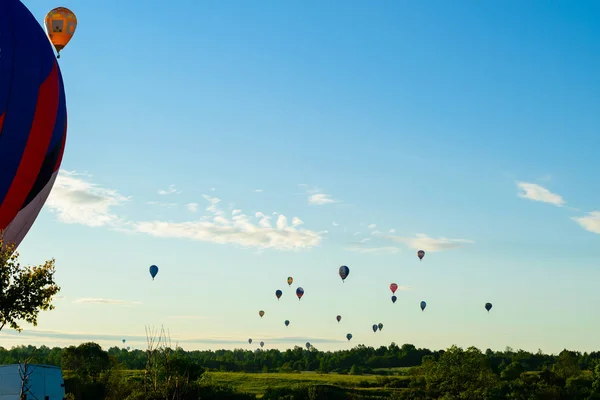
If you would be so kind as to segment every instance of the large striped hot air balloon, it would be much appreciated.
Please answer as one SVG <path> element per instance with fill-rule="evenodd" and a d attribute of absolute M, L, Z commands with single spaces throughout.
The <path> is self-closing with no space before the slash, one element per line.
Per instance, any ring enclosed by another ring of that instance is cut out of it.
<path fill-rule="evenodd" d="M 5 241 L 19 245 L 33 224 L 48 196 L 56 179 L 62 159 L 65 144 L 67 127 L 67 114 L 62 76 L 50 42 L 43 29 L 30 12 L 19 0 L 0 0 L 0 228 L 3 232 Z"/>

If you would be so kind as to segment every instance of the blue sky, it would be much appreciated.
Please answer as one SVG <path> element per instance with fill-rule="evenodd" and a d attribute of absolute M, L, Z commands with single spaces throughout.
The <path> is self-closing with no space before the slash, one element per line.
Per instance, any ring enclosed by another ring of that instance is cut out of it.
<path fill-rule="evenodd" d="M 361 343 L 374 346 L 410 342 L 420 347 L 443 348 L 453 344 L 499 349 L 509 346 L 530 350 L 597 349 L 600 260 L 600 186 L 596 184 L 600 138 L 600 4 L 594 1 L 560 2 L 395 1 L 213 2 L 174 1 L 166 8 L 156 2 L 86 1 L 64 0 L 80 19 L 76 35 L 60 56 L 69 113 L 69 131 L 61 175 L 42 213 L 19 249 L 23 262 L 38 263 L 55 256 L 62 290 L 54 311 L 40 314 L 39 326 L 19 334 L 3 331 L 3 345 L 22 343 L 64 345 L 93 340 L 109 347 L 127 338 L 129 346 L 144 348 L 144 325 L 165 326 L 186 349 L 249 347 L 246 339 L 265 340 L 265 348 L 284 348 L 310 341 L 319 349 L 341 349 Z M 41 22 L 48 9 L 47 1 L 29 0 L 25 3 Z M 401 285 L 396 304 L 390 302 L 389 283 Z M 344 284 L 336 273 L 343 263 L 352 269 Z M 151 263 L 161 268 L 154 282 L 147 271 Z M 293 294 L 298 285 L 306 290 L 301 302 Z M 371 324 L 383 322 L 384 331 L 373 334 Z M 428 252 L 421 263 L 415 254 L 419 247 Z M 488 300 L 495 306 L 488 315 L 483 308 Z M 429 303 L 424 313 L 418 309 L 421 299 Z M 279 302 L 274 296 L 276 288 L 285 291 Z M 290 274 L 296 280 L 290 289 L 285 282 Z"/>

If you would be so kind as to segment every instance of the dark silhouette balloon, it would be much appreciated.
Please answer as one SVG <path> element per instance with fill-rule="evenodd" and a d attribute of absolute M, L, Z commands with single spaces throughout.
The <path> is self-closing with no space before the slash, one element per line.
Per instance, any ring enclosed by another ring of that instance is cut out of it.
<path fill-rule="evenodd" d="M 260 343 L 260 347 L 263 348 L 264 347 L 264 343 L 262 340 Z"/>
<path fill-rule="evenodd" d="M 378 330 L 378 326 L 379 325 L 375 324 L 372 326 L 373 332 L 376 332 Z"/>
<path fill-rule="evenodd" d="M 425 251 L 421 250 L 420 249 L 417 253 L 418 256 L 421 261 L 425 255 Z"/>
<path fill-rule="evenodd" d="M 383 324 L 381 323 L 378 324 L 378 329 L 381 331 L 383 327 Z"/>
<path fill-rule="evenodd" d="M 348 267 L 344 265 L 339 267 L 339 274 L 343 282 L 345 281 L 345 280 L 348 276 L 350 271 Z"/>
<path fill-rule="evenodd" d="M 337 322 L 339 323 L 340 322 L 342 318 L 341 315 L 337 315 L 336 318 Z"/>
<path fill-rule="evenodd" d="M 296 294 L 299 300 L 301 299 L 304 294 L 304 289 L 302 287 L 298 287 L 296 291 Z"/>
<path fill-rule="evenodd" d="M 157 274 L 159 270 L 157 266 L 156 265 L 152 265 L 151 267 L 150 265 L 149 271 L 152 278 L 153 281 L 154 279 Z"/>
<path fill-rule="evenodd" d="M 391 299 L 394 304 L 397 300 L 397 298 L 394 294 L 391 298 Z"/>
<path fill-rule="evenodd" d="M 279 300 L 282 295 L 282 291 L 280 290 L 276 290 L 275 294 L 278 300 Z"/>
<path fill-rule="evenodd" d="M 492 304 L 488 302 L 488 303 L 485 304 L 485 309 L 489 312 L 492 308 Z"/>
<path fill-rule="evenodd" d="M 305 347 L 308 349 L 310 349 L 311 345 L 310 342 L 306 342 Z"/>
<path fill-rule="evenodd" d="M 349 342 L 352 338 L 354 336 L 350 333 L 349 332 L 346 336 L 346 337 Z"/>
<path fill-rule="evenodd" d="M 286 327 L 289 326 L 290 322 L 289 320 L 285 320 L 285 322 L 284 322 Z"/>
<path fill-rule="evenodd" d="M 424 309 L 425 309 L 427 305 L 425 301 L 421 301 L 420 306 L 421 310 L 424 311 Z"/>
<path fill-rule="evenodd" d="M 252 344 L 252 340 L 250 337 L 248 340 L 249 345 L 250 344 Z"/>

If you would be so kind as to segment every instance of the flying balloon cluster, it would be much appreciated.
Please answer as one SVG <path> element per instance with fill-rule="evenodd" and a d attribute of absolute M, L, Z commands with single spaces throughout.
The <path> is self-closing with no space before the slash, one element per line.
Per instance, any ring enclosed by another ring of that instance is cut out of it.
<path fill-rule="evenodd" d="M 338 268 L 338 273 L 343 282 L 343 284 L 350 274 L 350 267 L 343 265 Z M 389 284 L 389 288 L 392 293 L 391 302 L 396 304 L 397 298 L 395 294 L 399 287 L 397 283 L 393 282 Z M 383 323 L 380 322 L 372 325 L 372 329 L 374 333 L 382 331 L 384 326 Z M 299 301 L 301 300 L 305 292 L 301 286 L 296 289 L 296 295 Z M 158 272 L 158 268 L 154 264 L 150 268 L 150 273 L 153 280 Z M 283 290 L 277 289 L 275 292 L 275 298 L 279 301 L 283 294 Z M 425 255 L 425 251 L 420 249 L 417 253 L 419 260 L 422 261 Z M 420 301 L 420 308 L 423 312 L 427 306 L 426 301 Z M 294 281 L 293 277 L 289 276 L 287 279 L 288 286 L 291 287 Z M 485 303 L 485 309 L 489 312 L 492 308 L 492 304 L 488 302 L 489 303 Z M 260 318 L 263 318 L 265 314 L 265 310 L 259 310 L 258 314 Z M 349 341 L 354 337 L 351 333 L 347 333 L 345 338 Z M 342 319 L 342 315 L 337 315 L 335 318 L 338 323 L 340 323 Z M 290 324 L 290 320 L 285 320 L 284 324 L 287 328 Z M 310 350 L 311 346 L 310 342 L 307 342 L 305 346 Z M 264 342 L 262 340 L 259 347 L 264 348 Z M 252 344 L 253 340 L 249 338 L 247 343 Z"/>

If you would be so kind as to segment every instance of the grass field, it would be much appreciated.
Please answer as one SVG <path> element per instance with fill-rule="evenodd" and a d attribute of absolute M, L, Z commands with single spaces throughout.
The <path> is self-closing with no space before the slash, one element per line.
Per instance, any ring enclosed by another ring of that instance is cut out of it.
<path fill-rule="evenodd" d="M 205 379 L 211 383 L 228 385 L 239 391 L 258 395 L 258 397 L 265 392 L 266 388 L 279 389 L 287 388 L 298 385 L 322 384 L 333 385 L 362 392 L 371 392 L 376 391 L 382 393 L 388 393 L 401 390 L 401 388 L 395 388 L 389 386 L 403 386 L 407 384 L 409 377 L 388 377 L 369 375 L 355 375 L 323 374 L 307 372 L 305 373 L 255 373 L 217 372 L 207 372 Z"/>

